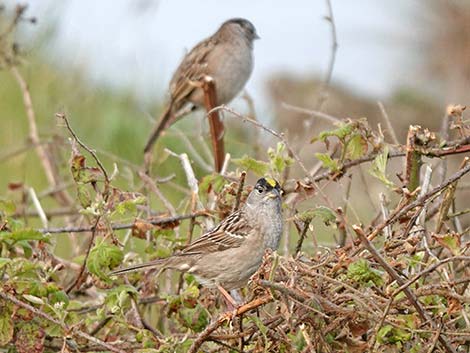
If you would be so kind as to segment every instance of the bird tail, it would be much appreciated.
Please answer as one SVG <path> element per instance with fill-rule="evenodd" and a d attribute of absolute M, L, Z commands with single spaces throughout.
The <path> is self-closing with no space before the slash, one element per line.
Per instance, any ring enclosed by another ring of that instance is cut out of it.
<path fill-rule="evenodd" d="M 171 123 L 170 121 L 173 115 L 172 113 L 172 109 L 171 108 L 172 104 L 168 104 L 167 108 L 165 110 L 160 117 L 158 122 L 153 129 L 144 149 L 144 152 L 147 153 L 151 150 L 153 146 L 162 133 Z"/>
<path fill-rule="evenodd" d="M 116 270 L 109 273 L 109 275 L 122 275 L 127 273 L 134 272 L 144 269 L 158 268 L 162 268 L 166 262 L 165 259 L 160 259 L 153 261 L 149 262 L 135 265 L 125 268 Z"/>

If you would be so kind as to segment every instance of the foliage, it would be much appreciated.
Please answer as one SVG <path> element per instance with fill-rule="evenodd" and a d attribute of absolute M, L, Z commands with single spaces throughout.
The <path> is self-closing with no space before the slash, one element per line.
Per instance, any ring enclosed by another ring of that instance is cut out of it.
<path fill-rule="evenodd" d="M 142 159 L 139 148 L 127 142 L 145 137 L 146 124 L 123 119 L 135 110 L 135 99 L 108 92 L 95 93 L 81 81 L 51 83 L 47 94 L 34 87 L 47 76 L 42 65 L 33 61 L 27 68 L 38 75 L 31 80 L 31 91 L 18 89 L 9 71 L 23 68 L 9 37 L 0 37 L 1 75 L 11 80 L 0 91 L 8 95 L 5 112 L 13 117 L 0 132 L 3 141 L 21 149 L 23 141 L 11 139 L 6 131 L 17 128 L 26 136 L 27 125 L 19 95 L 32 95 L 40 131 L 55 131 L 39 136 L 48 146 L 57 183 L 47 180 L 42 157 L 36 157 L 37 145 L 26 152 L 34 157 L 17 165 L 10 158 L 2 176 L 9 186 L 0 197 L 0 346 L 8 352 L 101 351 L 153 352 L 224 351 L 275 352 L 404 352 L 468 350 L 468 276 L 469 248 L 463 221 L 468 211 L 458 202 L 455 190 L 470 170 L 467 159 L 458 168 L 449 165 L 447 179 L 420 180 L 421 191 L 409 192 L 390 160 L 403 156 L 407 146 L 388 145 L 380 130 L 371 129 L 366 119 L 347 119 L 310 140 L 327 149 L 315 154 L 298 152 L 280 135 L 264 144 L 256 140 L 258 154 L 228 145 L 234 156 L 223 175 L 205 170 L 204 162 L 182 169 L 178 159 L 158 145 L 152 169 L 145 176 L 139 165 Z M 218 292 L 200 286 L 192 275 L 152 270 L 111 277 L 109 272 L 121 266 L 167 257 L 229 214 L 237 202 L 244 202 L 256 177 L 267 175 L 278 179 L 283 189 L 287 236 L 281 248 L 289 253 L 267 253 L 260 268 L 242 293 L 247 303 L 237 309 L 234 319 Z M 449 161 L 451 155 L 469 151 L 469 136 L 462 110 L 447 117 L 457 128 L 461 137 L 436 146 L 419 146 L 413 153 Z M 57 129 L 45 117 L 55 108 L 54 100 L 69 102 L 73 90 L 83 106 L 71 105 L 72 117 L 63 114 L 72 127 Z M 364 191 L 353 193 L 358 179 L 372 202 L 382 200 L 373 215 L 364 213 Z M 170 138 L 161 140 L 163 145 L 197 154 L 204 146 L 189 149 L 186 141 Z M 17 182 L 18 169 L 37 173 Z M 337 246 L 332 239 L 345 236 L 345 246 Z M 360 165 L 370 163 L 369 175 L 361 172 Z M 324 170 L 308 173 L 316 164 L 320 161 Z M 241 170 L 248 171 L 245 187 Z M 444 206 L 436 206 L 442 194 Z M 351 192 L 343 185 L 349 180 Z"/>

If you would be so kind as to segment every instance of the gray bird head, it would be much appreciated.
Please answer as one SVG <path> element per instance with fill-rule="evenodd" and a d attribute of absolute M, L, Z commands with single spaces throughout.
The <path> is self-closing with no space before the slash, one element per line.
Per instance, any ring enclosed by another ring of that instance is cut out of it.
<path fill-rule="evenodd" d="M 219 30 L 220 34 L 225 34 L 225 32 L 232 34 L 238 34 L 250 42 L 260 38 L 258 35 L 254 26 L 251 22 L 245 19 L 241 18 L 234 18 L 228 20 L 222 24 Z"/>
<path fill-rule="evenodd" d="M 275 180 L 271 178 L 260 178 L 257 182 L 254 188 L 247 198 L 246 204 L 249 206 L 273 205 L 277 205 L 281 203 L 281 189 L 279 183 Z"/>

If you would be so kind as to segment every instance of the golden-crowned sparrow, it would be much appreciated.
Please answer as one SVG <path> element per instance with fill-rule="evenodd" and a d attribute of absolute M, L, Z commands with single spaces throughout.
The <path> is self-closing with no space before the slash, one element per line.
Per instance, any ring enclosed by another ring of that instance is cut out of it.
<path fill-rule="evenodd" d="M 268 249 L 277 250 L 279 243 L 283 226 L 280 191 L 280 185 L 272 178 L 261 178 L 257 182 L 247 199 L 245 204 L 238 210 L 232 213 L 211 230 L 169 258 L 152 261 L 112 272 L 111 276 L 138 270 L 151 268 L 174 269 L 193 274 L 201 284 L 210 287 L 217 287 L 226 296 L 226 291 L 242 287 L 261 265 L 264 253 Z"/>
<path fill-rule="evenodd" d="M 173 76 L 170 83 L 170 100 L 153 131 L 145 147 L 145 152 L 149 152 L 162 131 L 168 127 L 181 117 L 189 104 L 195 108 L 204 106 L 204 96 L 202 85 L 204 77 L 209 76 L 214 80 L 216 92 L 217 105 L 228 103 L 242 90 L 250 76 L 253 69 L 253 41 L 259 38 L 253 25 L 250 21 L 240 18 L 234 18 L 224 22 L 214 34 L 197 44 L 183 59 Z"/>

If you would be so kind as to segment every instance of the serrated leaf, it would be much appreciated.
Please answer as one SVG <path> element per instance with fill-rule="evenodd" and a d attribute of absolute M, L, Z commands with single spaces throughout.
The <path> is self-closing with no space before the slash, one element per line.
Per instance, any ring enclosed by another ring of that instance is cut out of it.
<path fill-rule="evenodd" d="M 329 154 L 325 153 L 315 153 L 315 157 L 322 162 L 322 166 L 325 168 L 329 169 L 330 171 L 335 172 L 340 170 L 338 160 L 334 159 L 331 158 Z"/>
<path fill-rule="evenodd" d="M 368 147 L 367 141 L 362 135 L 358 134 L 354 134 L 348 141 L 345 148 L 346 149 L 345 153 L 345 157 L 348 159 L 353 160 L 357 159 L 363 156 L 367 153 Z"/>
<path fill-rule="evenodd" d="M 122 262 L 123 256 L 123 252 L 116 246 L 103 242 L 99 244 L 94 246 L 90 252 L 86 266 L 89 272 L 95 275 L 104 281 L 109 282 L 110 280 L 107 274 L 109 271 L 117 266 Z"/>
<path fill-rule="evenodd" d="M 317 217 L 321 219 L 325 224 L 326 225 L 335 224 L 336 222 L 336 215 L 333 210 L 325 206 L 317 206 L 316 208 L 307 210 L 296 215 L 296 218 L 304 222 L 308 222 L 312 220 L 313 218 Z"/>
<path fill-rule="evenodd" d="M 376 178 L 386 185 L 388 187 L 393 188 L 396 186 L 387 178 L 386 174 L 386 170 L 388 158 L 388 149 L 386 146 L 383 151 L 383 153 L 377 155 L 372 164 L 371 168 L 369 169 L 369 173 Z"/>
<path fill-rule="evenodd" d="M 367 284 L 373 283 L 378 286 L 383 285 L 383 273 L 380 271 L 372 268 L 367 260 L 363 259 L 359 259 L 348 266 L 347 276 L 352 280 L 360 283 Z"/>
<path fill-rule="evenodd" d="M 325 131 L 321 132 L 318 136 L 312 139 L 311 142 L 312 143 L 316 141 L 321 141 L 325 142 L 325 140 L 329 137 L 336 137 L 340 139 L 340 140 L 344 140 L 355 128 L 357 124 L 357 123 L 353 122 L 349 122 L 345 123 L 341 122 L 337 124 L 338 128 L 333 130 Z"/>
<path fill-rule="evenodd" d="M 249 171 L 253 171 L 256 175 L 260 176 L 264 176 L 268 173 L 269 169 L 269 164 L 263 161 L 260 161 L 252 158 L 246 155 L 242 157 L 242 158 L 233 160 L 233 163 L 239 166 L 243 169 Z"/>

